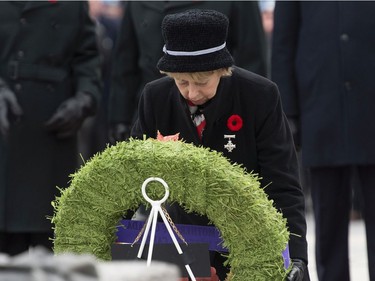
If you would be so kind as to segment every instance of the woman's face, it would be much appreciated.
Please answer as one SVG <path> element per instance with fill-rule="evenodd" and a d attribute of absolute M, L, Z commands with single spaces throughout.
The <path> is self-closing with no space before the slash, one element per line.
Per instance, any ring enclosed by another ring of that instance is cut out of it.
<path fill-rule="evenodd" d="M 196 105 L 202 105 L 215 96 L 219 82 L 221 77 L 221 72 L 216 71 L 211 74 L 207 76 L 201 78 L 193 79 L 191 75 L 182 73 L 175 77 L 174 78 L 176 84 L 182 96 L 187 100 Z"/>

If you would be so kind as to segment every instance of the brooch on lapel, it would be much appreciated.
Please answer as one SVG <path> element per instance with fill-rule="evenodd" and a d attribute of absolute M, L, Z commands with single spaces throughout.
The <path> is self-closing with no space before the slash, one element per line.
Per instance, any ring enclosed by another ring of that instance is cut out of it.
<path fill-rule="evenodd" d="M 234 114 L 229 117 L 227 121 L 227 126 L 230 131 L 234 132 L 238 131 L 242 128 L 243 124 L 243 122 L 242 118 L 238 115 Z M 232 139 L 235 139 L 236 135 L 234 134 L 225 134 L 224 137 L 224 139 L 228 139 L 227 145 L 226 143 L 224 146 L 224 148 L 228 150 L 228 152 L 232 152 L 236 147 L 236 143 L 235 145 L 232 141 Z"/>

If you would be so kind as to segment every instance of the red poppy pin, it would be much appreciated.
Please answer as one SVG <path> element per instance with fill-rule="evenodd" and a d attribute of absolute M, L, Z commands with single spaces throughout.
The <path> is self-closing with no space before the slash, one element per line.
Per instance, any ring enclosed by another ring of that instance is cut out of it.
<path fill-rule="evenodd" d="M 234 131 L 238 131 L 242 128 L 243 124 L 243 122 L 242 118 L 238 115 L 234 114 L 229 117 L 227 121 L 227 126 L 229 130 Z"/>

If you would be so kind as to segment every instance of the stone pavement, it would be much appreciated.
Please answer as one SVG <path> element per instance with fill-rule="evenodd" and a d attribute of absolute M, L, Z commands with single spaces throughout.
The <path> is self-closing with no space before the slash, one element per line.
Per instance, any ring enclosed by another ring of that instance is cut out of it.
<path fill-rule="evenodd" d="M 350 225 L 349 244 L 350 265 L 351 281 L 369 281 L 368 271 L 367 266 L 367 254 L 366 245 L 365 228 L 363 220 L 358 220 L 356 221 L 351 221 Z M 318 281 L 316 270 L 315 256 L 314 250 L 315 239 L 314 230 L 314 222 L 312 214 L 307 214 L 307 225 L 308 229 L 307 234 L 307 238 L 309 245 L 309 268 L 311 281 Z"/>

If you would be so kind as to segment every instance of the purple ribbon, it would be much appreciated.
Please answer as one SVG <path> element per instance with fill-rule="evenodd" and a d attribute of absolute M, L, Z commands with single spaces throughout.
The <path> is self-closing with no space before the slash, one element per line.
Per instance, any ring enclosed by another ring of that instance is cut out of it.
<path fill-rule="evenodd" d="M 282 256 L 284 261 L 284 265 L 285 269 L 288 269 L 290 265 L 289 247 L 289 244 L 287 244 L 285 249 L 282 252 Z"/>
<path fill-rule="evenodd" d="M 222 246 L 222 240 L 220 236 L 220 233 L 216 227 L 210 226 L 189 225 L 183 224 L 175 224 L 178 230 L 187 243 L 207 243 L 209 246 L 209 250 L 214 251 L 225 252 L 229 251 Z M 117 242 L 129 243 L 133 243 L 135 239 L 141 230 L 145 222 L 144 221 L 126 220 L 122 220 L 121 222 L 125 227 L 125 228 L 120 225 L 117 229 L 118 229 L 117 234 L 118 239 Z M 155 238 L 155 243 L 164 244 L 173 243 L 173 242 L 166 227 L 163 222 L 158 222 L 156 227 Z M 179 243 L 183 243 L 176 233 L 175 234 L 176 238 Z M 147 241 L 149 243 L 149 236 Z M 140 244 L 140 241 L 136 242 Z"/>
<path fill-rule="evenodd" d="M 227 252 L 229 251 L 221 245 L 223 241 L 217 228 L 213 226 L 187 225 L 185 224 L 175 224 L 177 229 L 188 244 L 191 243 L 207 243 L 210 251 Z M 122 220 L 121 225 L 117 227 L 117 242 L 126 243 L 133 243 L 139 233 L 143 227 L 145 223 L 144 221 L 128 220 Z M 156 228 L 154 243 L 163 244 L 173 243 L 173 242 L 166 227 L 163 222 L 158 222 Z M 282 252 L 282 256 L 284 261 L 284 266 L 287 270 L 290 264 L 289 249 L 288 244 Z M 174 234 L 179 243 L 183 243 L 176 233 Z M 149 238 L 146 242 L 149 242 Z M 140 241 L 136 242 L 140 244 Z"/>

